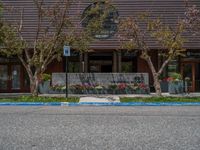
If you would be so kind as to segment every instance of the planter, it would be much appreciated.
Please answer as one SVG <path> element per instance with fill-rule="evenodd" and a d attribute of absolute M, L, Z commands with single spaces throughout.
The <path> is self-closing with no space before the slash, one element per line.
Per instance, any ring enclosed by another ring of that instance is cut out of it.
<path fill-rule="evenodd" d="M 47 93 L 52 94 L 65 94 L 66 93 L 65 90 L 51 90 L 53 89 L 49 90 L 49 92 Z"/>
<path fill-rule="evenodd" d="M 183 89 L 184 85 L 183 87 L 183 81 L 179 81 L 177 82 L 169 82 L 169 84 L 168 89 L 170 94 L 179 94 L 183 93 Z"/>
<path fill-rule="evenodd" d="M 126 89 L 126 94 L 133 94 L 135 92 L 131 89 L 130 88 Z"/>
<path fill-rule="evenodd" d="M 117 93 L 115 94 L 124 94 L 125 93 L 124 90 L 117 89 L 115 92 Z"/>
<path fill-rule="evenodd" d="M 44 94 L 45 94 L 49 93 L 50 89 L 50 81 L 45 81 L 39 84 L 39 93 Z"/>
<path fill-rule="evenodd" d="M 106 92 L 105 93 L 104 89 L 96 89 L 94 93 L 95 94 L 105 94 Z"/>
<path fill-rule="evenodd" d="M 168 92 L 169 90 L 169 86 L 168 88 L 169 84 L 167 81 L 161 81 L 160 83 L 161 87 L 161 91 L 164 92 Z"/>
<path fill-rule="evenodd" d="M 137 90 L 135 90 L 133 94 L 149 94 L 149 90 L 139 89 Z"/>
<path fill-rule="evenodd" d="M 69 89 L 69 93 L 72 94 L 85 94 L 84 91 L 85 90 L 75 89 Z"/>
<path fill-rule="evenodd" d="M 106 93 L 109 94 L 117 94 L 117 90 L 115 89 L 108 89 L 110 88 L 106 89 Z"/>
<path fill-rule="evenodd" d="M 150 94 L 150 89 L 149 88 L 147 89 L 142 89 L 142 94 Z"/>

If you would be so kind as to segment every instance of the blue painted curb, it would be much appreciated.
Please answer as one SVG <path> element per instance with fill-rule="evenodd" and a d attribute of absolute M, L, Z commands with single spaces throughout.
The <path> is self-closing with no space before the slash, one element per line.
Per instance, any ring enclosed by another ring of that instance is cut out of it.
<path fill-rule="evenodd" d="M 121 103 L 122 102 L 83 102 L 77 103 L 59 102 L 51 102 L 47 103 L 41 102 L 17 102 L 19 103 L 13 102 L 2 102 L 1 101 L 0 106 L 200 106 L 200 102 L 166 102 L 162 103 L 158 102 L 151 103 L 139 102 Z"/>
<path fill-rule="evenodd" d="M 152 103 L 138 102 L 123 103 L 119 102 L 110 102 L 106 103 L 102 102 L 81 102 L 79 103 L 68 103 L 68 106 L 200 106 L 200 102 L 162 102 L 164 103 L 156 102 Z"/>

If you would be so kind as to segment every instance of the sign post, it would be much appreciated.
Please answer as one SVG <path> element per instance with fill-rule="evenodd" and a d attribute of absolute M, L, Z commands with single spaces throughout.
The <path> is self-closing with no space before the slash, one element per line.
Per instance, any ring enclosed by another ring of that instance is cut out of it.
<path fill-rule="evenodd" d="M 63 48 L 63 54 L 66 58 L 66 98 L 68 98 L 68 58 L 70 55 L 70 47 L 65 45 Z"/>

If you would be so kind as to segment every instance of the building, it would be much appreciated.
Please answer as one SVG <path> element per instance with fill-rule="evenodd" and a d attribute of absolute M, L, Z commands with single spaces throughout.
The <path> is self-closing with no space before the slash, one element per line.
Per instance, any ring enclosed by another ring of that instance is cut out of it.
<path fill-rule="evenodd" d="M 69 72 L 102 72 L 106 73 L 111 72 L 146 72 L 150 74 L 150 83 L 152 86 L 152 77 L 147 65 L 135 52 L 127 53 L 127 50 L 118 51 L 119 47 L 119 41 L 116 36 L 114 36 L 116 28 L 113 25 L 112 28 L 107 27 L 109 32 L 96 36 L 97 40 L 93 43 L 91 45 L 92 52 L 88 52 L 81 55 L 74 52 L 70 58 L 69 67 L 70 65 Z M 112 0 L 112 4 L 115 9 L 113 14 L 121 18 L 134 15 L 143 12 L 150 12 L 156 16 L 162 16 L 165 22 L 173 25 L 178 18 L 183 18 L 185 9 L 184 0 L 144 0 Z M 178 58 L 170 63 L 168 67 L 165 71 L 165 75 L 167 76 L 169 72 L 180 71 L 184 77 L 189 77 L 192 79 L 190 91 L 195 92 L 200 91 L 200 37 L 187 34 L 186 36 L 188 40 L 184 46 L 187 50 L 186 57 L 182 58 Z M 0 92 L 25 92 L 29 91 L 29 80 L 22 65 L 18 59 L 14 58 L 6 58 L 2 56 L 0 58 Z M 32 40 L 35 33 L 35 26 L 36 10 L 32 0 L 3 0 L 4 4 L 13 6 L 17 8 L 24 8 L 25 15 L 24 18 L 25 22 L 24 25 L 24 34 L 27 40 Z M 160 48 L 153 39 L 149 39 L 149 44 L 152 50 L 151 55 L 154 61 L 153 63 L 159 66 L 161 61 L 162 61 L 157 51 Z M 64 72 L 66 67 L 65 64 L 65 60 L 64 56 L 62 61 L 50 64 L 47 70 L 48 73 L 57 72 Z M 84 11 L 91 6 L 91 2 L 88 0 L 82 0 L 80 5 L 74 4 L 71 9 L 71 15 L 74 15 L 79 8 L 83 15 Z M 191 4 L 194 4 L 200 7 L 200 0 L 191 0 Z M 45 0 L 45 2 L 52 4 L 54 0 Z M 16 18 L 5 18 L 8 19 L 13 20 Z"/>

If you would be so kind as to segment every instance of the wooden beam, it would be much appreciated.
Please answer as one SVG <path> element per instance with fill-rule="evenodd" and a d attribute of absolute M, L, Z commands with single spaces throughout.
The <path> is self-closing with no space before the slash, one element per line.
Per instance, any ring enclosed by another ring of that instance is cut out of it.
<path fill-rule="evenodd" d="M 87 73 L 88 71 L 88 65 L 89 59 L 88 61 L 89 56 L 88 58 L 88 52 L 87 52 L 85 53 L 84 54 L 84 72 Z"/>
<path fill-rule="evenodd" d="M 121 52 L 122 51 L 118 52 L 118 61 L 117 59 L 118 65 L 118 71 L 120 74 L 121 70 L 122 66 L 121 68 L 122 64 L 122 59 Z"/>
<path fill-rule="evenodd" d="M 113 67 L 112 71 L 114 72 L 117 72 L 117 52 L 115 51 L 113 51 L 113 64 L 112 69 Z"/>

